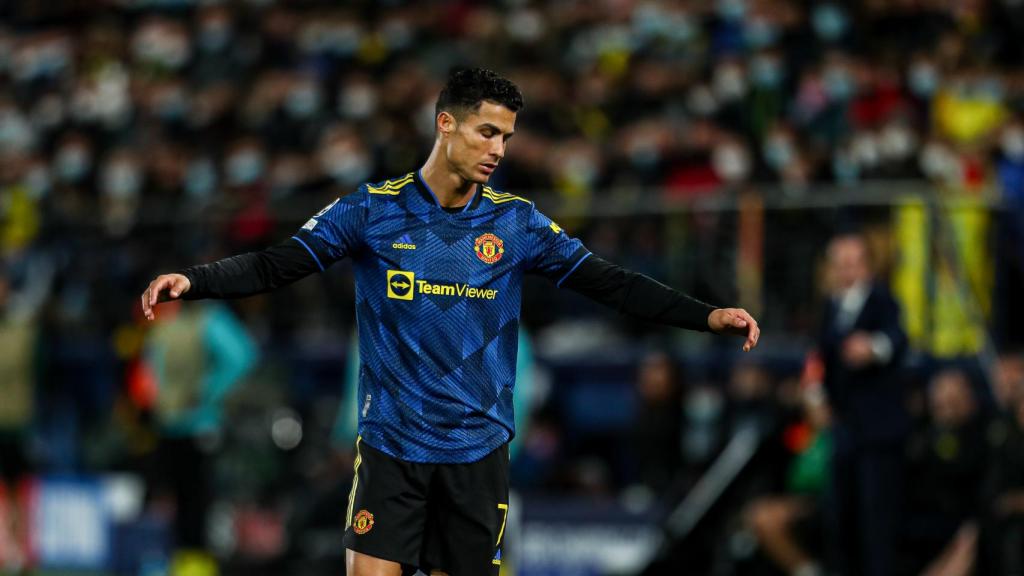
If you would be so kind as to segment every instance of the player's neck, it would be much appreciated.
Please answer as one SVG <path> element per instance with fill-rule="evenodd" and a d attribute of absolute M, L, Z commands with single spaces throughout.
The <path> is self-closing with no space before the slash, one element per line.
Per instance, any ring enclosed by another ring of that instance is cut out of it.
<path fill-rule="evenodd" d="M 439 158 L 436 148 L 420 170 L 420 175 L 423 180 L 430 188 L 442 208 L 452 208 L 464 206 L 471 200 L 477 184 L 464 178 L 449 168 L 444 160 Z"/>

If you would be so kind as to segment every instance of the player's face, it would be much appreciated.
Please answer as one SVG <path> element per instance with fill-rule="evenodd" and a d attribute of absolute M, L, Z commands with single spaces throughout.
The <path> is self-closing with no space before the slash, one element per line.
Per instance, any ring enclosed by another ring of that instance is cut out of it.
<path fill-rule="evenodd" d="M 499 104 L 483 101 L 477 111 L 469 111 L 459 120 L 450 117 L 447 126 L 445 117 L 440 119 L 449 164 L 453 170 L 466 180 L 480 184 L 486 183 L 504 156 L 508 142 L 514 132 L 516 113 Z M 450 130 L 445 132 L 446 125 Z"/>

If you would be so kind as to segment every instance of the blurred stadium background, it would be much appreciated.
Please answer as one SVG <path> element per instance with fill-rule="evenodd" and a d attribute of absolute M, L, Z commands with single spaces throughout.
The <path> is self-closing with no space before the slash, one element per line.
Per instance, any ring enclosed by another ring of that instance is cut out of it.
<path fill-rule="evenodd" d="M 273 294 L 240 301 L 162 307 L 153 325 L 141 319 L 137 297 L 155 274 L 270 244 L 291 235 L 311 213 L 359 184 L 407 173 L 423 161 L 432 141 L 432 110 L 439 88 L 453 66 L 488 66 L 518 83 L 527 98 L 506 160 L 491 184 L 531 199 L 597 253 L 714 303 L 746 306 L 763 324 L 763 342 L 753 354 L 739 355 L 737 342 L 636 324 L 538 280 L 525 288 L 518 407 L 521 422 L 512 468 L 515 495 L 503 570 L 508 574 L 782 574 L 763 544 L 766 536 L 789 529 L 812 558 L 824 558 L 833 543 L 812 517 L 788 528 L 771 506 L 783 494 L 821 494 L 828 475 L 816 348 L 826 287 L 825 244 L 836 231 L 858 229 L 868 238 L 874 270 L 897 295 L 913 350 L 899 372 L 913 426 L 903 452 L 911 485 L 898 548 L 903 573 L 954 574 L 972 550 L 978 574 L 1020 574 L 1024 488 L 1024 366 L 1019 295 L 1024 284 L 1024 4 L 1018 0 L 789 0 L 332 2 L 311 0 L 0 0 L 0 572 L 97 575 L 338 574 L 344 571 L 340 538 L 351 471 L 354 433 L 352 280 L 347 264 Z M 971 527 L 992 525 L 997 536 L 960 539 Z M 967 553 L 946 542 L 971 542 Z"/>

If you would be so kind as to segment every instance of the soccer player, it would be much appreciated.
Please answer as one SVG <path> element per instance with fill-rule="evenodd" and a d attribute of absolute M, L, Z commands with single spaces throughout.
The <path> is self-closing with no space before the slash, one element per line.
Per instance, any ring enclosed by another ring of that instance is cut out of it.
<path fill-rule="evenodd" d="M 365 184 L 316 213 L 293 237 L 273 247 L 156 277 L 141 296 L 144 315 L 153 320 L 156 303 L 172 299 L 237 298 L 277 289 L 350 256 L 354 262 L 360 362 L 359 421 L 355 475 L 346 513 L 346 565 L 349 576 L 395 576 L 416 571 L 457 576 L 498 574 L 508 501 L 508 443 L 514 434 L 512 404 L 523 274 L 538 274 L 631 316 L 683 328 L 741 335 L 745 352 L 757 345 L 760 328 L 744 309 L 712 307 L 646 277 L 600 259 L 539 211 L 531 201 L 485 185 L 505 154 L 523 98 L 515 84 L 486 69 L 467 69 L 452 74 L 436 103 L 436 139 L 430 156 L 419 170 L 378 184 Z"/>

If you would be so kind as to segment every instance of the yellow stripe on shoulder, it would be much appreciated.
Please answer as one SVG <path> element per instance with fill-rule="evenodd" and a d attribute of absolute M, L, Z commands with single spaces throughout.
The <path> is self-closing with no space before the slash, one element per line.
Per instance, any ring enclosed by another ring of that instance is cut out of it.
<path fill-rule="evenodd" d="M 489 187 L 485 186 L 484 188 L 483 197 L 492 201 L 493 203 L 498 204 L 504 203 L 509 201 L 518 200 L 532 205 L 532 202 L 522 197 L 506 193 L 496 192 Z"/>
<path fill-rule="evenodd" d="M 488 186 L 483 186 L 483 190 L 485 194 L 489 194 L 498 197 L 509 197 L 513 196 L 512 194 L 503 192 L 496 191 Z"/>
<path fill-rule="evenodd" d="M 517 200 L 528 204 L 532 204 L 532 202 L 524 198 L 517 196 L 512 196 L 504 198 L 500 198 L 485 194 L 484 197 L 489 199 L 495 204 L 500 204 L 508 202 Z"/>
<path fill-rule="evenodd" d="M 369 193 L 374 194 L 396 195 L 400 194 L 402 187 L 412 182 L 414 175 L 412 172 L 402 177 L 386 181 L 384 184 L 378 187 L 370 186 L 367 187 Z"/>

